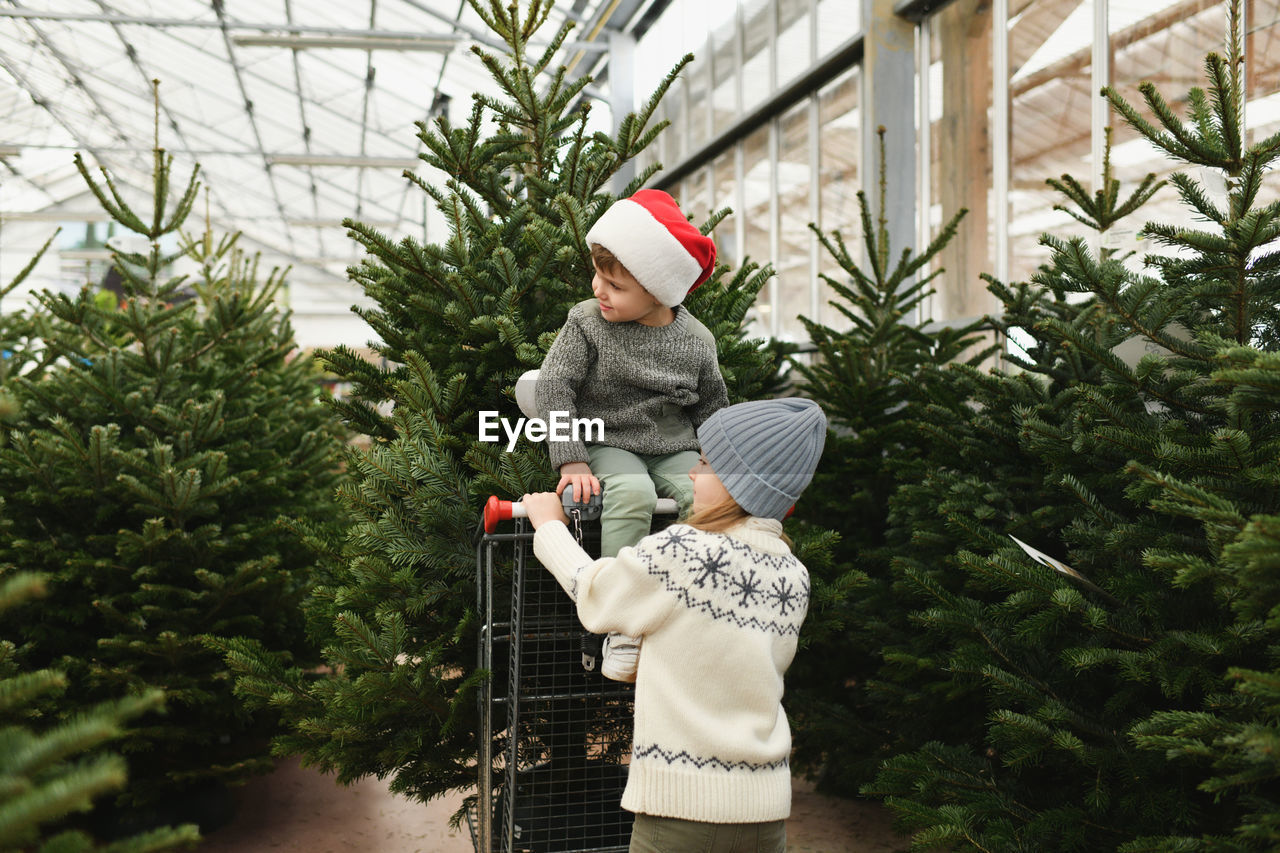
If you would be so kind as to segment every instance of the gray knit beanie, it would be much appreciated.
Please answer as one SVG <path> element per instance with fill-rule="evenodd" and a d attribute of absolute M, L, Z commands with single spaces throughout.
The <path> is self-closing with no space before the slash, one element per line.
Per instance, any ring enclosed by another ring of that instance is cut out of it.
<path fill-rule="evenodd" d="M 825 443 L 827 420 L 819 405 L 808 399 L 791 397 L 741 403 L 718 410 L 702 424 L 697 433 L 702 451 L 714 472 L 737 503 L 752 516 L 782 519 L 797 500 L 812 478 Z"/>

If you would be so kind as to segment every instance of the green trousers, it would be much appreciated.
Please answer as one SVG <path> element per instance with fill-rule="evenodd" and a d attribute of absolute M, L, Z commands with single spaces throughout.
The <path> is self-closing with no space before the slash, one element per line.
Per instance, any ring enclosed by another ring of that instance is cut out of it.
<path fill-rule="evenodd" d="M 688 512 L 693 500 L 693 490 L 689 472 L 698 462 L 699 454 L 695 451 L 684 451 L 662 455 L 637 454 L 611 446 L 592 444 L 587 446 L 592 473 L 601 481 L 604 492 L 604 500 L 601 517 L 601 557 L 614 557 L 623 547 L 632 546 L 649 533 L 654 506 L 658 497 L 676 499 L 681 516 Z"/>
<path fill-rule="evenodd" d="M 716 824 L 636 814 L 628 853 L 785 853 L 786 846 L 785 820 L 760 823 Z"/>

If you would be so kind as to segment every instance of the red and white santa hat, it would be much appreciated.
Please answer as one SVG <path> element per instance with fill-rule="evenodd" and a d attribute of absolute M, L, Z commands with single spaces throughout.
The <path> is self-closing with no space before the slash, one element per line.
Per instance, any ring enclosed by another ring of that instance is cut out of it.
<path fill-rule="evenodd" d="M 687 294 L 708 279 L 714 268 L 716 253 L 714 242 L 690 223 L 669 194 L 660 190 L 645 189 L 612 204 L 587 233 L 587 244 L 597 243 L 609 250 L 648 292 L 669 308 L 679 305 Z"/>

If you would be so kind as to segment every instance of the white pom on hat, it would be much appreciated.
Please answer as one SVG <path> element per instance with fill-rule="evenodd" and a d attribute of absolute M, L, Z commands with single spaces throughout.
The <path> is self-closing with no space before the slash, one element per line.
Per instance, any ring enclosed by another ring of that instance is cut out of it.
<path fill-rule="evenodd" d="M 714 268 L 716 253 L 714 242 L 689 222 L 670 195 L 660 190 L 646 189 L 614 203 L 589 230 L 586 237 L 588 243 L 597 243 L 610 251 L 626 269 L 651 294 L 667 307 L 679 305 L 687 294 L 708 279 Z"/>

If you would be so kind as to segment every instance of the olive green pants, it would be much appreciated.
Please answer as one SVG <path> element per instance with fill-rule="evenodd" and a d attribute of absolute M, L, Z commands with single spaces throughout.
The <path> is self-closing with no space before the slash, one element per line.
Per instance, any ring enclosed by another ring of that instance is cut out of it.
<path fill-rule="evenodd" d="M 614 557 L 623 547 L 632 546 L 649 533 L 654 506 L 658 497 L 675 499 L 683 516 L 692 504 L 693 490 L 689 472 L 698 462 L 699 454 L 695 451 L 683 451 L 662 455 L 638 454 L 610 446 L 593 444 L 587 446 L 592 473 L 603 483 L 604 499 L 601 516 L 601 557 Z"/>
<path fill-rule="evenodd" d="M 785 820 L 762 823 L 716 824 L 636 814 L 628 853 L 786 853 Z"/>

